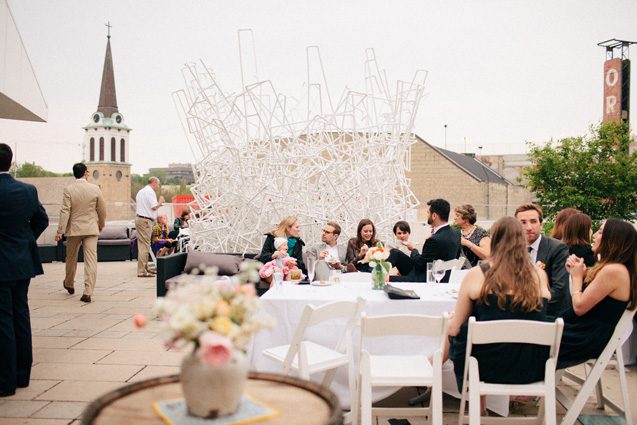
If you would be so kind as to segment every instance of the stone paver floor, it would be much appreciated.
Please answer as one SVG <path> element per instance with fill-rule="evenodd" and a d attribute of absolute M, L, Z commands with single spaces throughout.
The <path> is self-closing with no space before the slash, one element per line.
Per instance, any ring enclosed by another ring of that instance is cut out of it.
<path fill-rule="evenodd" d="M 104 393 L 131 382 L 152 377 L 176 373 L 184 353 L 168 350 L 162 346 L 162 337 L 158 333 L 158 322 L 152 321 L 142 330 L 135 329 L 131 317 L 136 313 L 149 314 L 155 299 L 155 280 L 151 278 L 136 278 L 136 262 L 99 262 L 97 283 L 92 304 L 81 303 L 82 286 L 76 284 L 76 295 L 69 295 L 62 287 L 64 263 L 44 264 L 45 274 L 32 280 L 29 293 L 33 334 L 34 360 L 30 386 L 17 391 L 16 395 L 0 399 L 0 425 L 26 424 L 39 425 L 52 425 L 78 423 L 83 410 L 89 402 Z M 448 397 L 444 397 L 445 423 L 456 424 L 458 401 Z M 605 372 L 605 386 L 610 394 L 619 395 L 613 371 Z M 634 366 L 629 368 L 628 378 L 633 400 L 637 399 L 637 372 Z M 591 399 L 585 412 L 593 414 L 605 414 L 595 409 Z M 394 399 L 402 400 L 414 394 L 402 390 Z M 76 281 L 82 282 L 83 265 L 79 263 Z M 513 413 L 533 414 L 533 407 L 527 407 Z M 632 404 L 633 417 L 637 417 L 637 403 Z M 421 423 L 418 418 L 410 422 L 415 425 Z M 563 414 L 564 410 L 558 406 L 559 413 Z"/>

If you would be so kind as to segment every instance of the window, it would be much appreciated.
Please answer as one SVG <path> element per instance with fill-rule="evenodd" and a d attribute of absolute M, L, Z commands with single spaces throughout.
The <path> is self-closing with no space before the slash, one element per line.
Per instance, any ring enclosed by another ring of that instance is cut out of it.
<path fill-rule="evenodd" d="M 125 139 L 122 138 L 120 141 L 120 160 L 121 162 L 125 162 Z"/>
<path fill-rule="evenodd" d="M 104 148 L 105 150 L 104 143 L 104 138 L 102 137 L 100 137 L 99 142 L 99 161 L 104 161 Z"/>
<path fill-rule="evenodd" d="M 121 179 L 123 175 L 123 173 L 119 170 L 118 169 L 115 175 L 117 180 L 117 181 L 121 181 Z"/>
<path fill-rule="evenodd" d="M 113 138 L 111 138 L 111 153 L 110 160 L 114 162 L 115 160 L 116 162 L 116 140 L 113 136 Z"/>
<path fill-rule="evenodd" d="M 90 140 L 90 162 L 95 161 L 95 139 L 92 137 Z"/>

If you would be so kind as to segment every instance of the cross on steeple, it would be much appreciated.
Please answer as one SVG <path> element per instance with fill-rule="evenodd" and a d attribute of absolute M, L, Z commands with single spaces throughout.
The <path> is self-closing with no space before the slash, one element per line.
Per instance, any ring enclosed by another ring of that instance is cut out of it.
<path fill-rule="evenodd" d="M 112 26 L 110 25 L 110 21 L 108 21 L 106 25 L 105 23 L 105 26 L 108 27 L 108 32 L 107 37 L 110 38 L 110 30 Z"/>

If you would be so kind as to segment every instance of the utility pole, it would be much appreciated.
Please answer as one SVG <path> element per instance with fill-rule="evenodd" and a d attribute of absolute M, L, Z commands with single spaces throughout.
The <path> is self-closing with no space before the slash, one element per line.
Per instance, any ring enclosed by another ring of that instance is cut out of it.
<path fill-rule="evenodd" d="M 446 150 L 447 148 L 447 124 L 444 124 L 444 146 Z"/>

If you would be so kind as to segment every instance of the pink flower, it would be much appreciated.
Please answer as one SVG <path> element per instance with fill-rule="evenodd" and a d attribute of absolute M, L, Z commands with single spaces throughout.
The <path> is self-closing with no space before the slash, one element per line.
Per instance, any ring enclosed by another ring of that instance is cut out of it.
<path fill-rule="evenodd" d="M 217 333 L 211 331 L 207 331 L 200 335 L 199 340 L 200 347 L 197 352 L 197 355 L 201 361 L 214 367 L 219 367 L 229 362 L 232 358 L 232 344 L 229 339 Z"/>
<path fill-rule="evenodd" d="M 133 320 L 135 325 L 137 328 L 141 328 L 143 327 L 147 324 L 147 320 L 145 316 L 142 314 L 138 314 L 140 313 L 133 315 Z"/>

